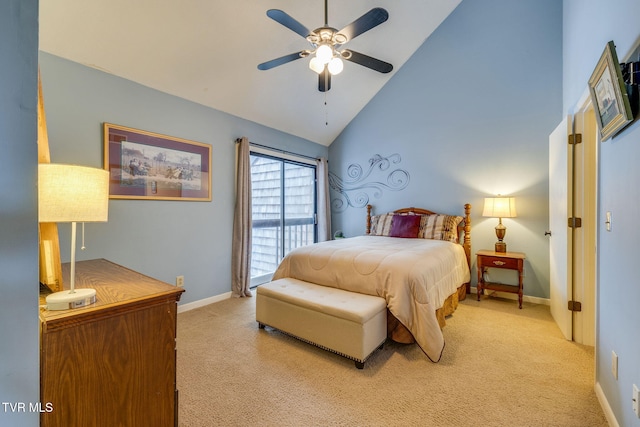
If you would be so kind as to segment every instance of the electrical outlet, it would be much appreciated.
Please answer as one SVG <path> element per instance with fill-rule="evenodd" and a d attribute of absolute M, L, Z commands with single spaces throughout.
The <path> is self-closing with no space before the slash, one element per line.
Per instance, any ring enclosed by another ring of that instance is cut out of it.
<path fill-rule="evenodd" d="M 614 350 L 613 352 L 612 350 L 611 369 L 613 377 L 617 380 L 618 378 L 618 357 Z"/>
<path fill-rule="evenodd" d="M 179 287 L 184 287 L 184 276 L 177 276 L 176 279 L 176 286 Z"/>
<path fill-rule="evenodd" d="M 640 418 L 640 391 L 637 386 L 633 383 L 633 398 L 632 396 L 633 404 L 633 409 L 637 417 Z"/>

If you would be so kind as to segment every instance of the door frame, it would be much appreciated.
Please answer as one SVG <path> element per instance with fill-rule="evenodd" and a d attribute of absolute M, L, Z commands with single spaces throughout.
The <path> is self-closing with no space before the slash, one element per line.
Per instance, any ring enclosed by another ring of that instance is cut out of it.
<path fill-rule="evenodd" d="M 577 110 L 574 115 L 574 132 L 582 134 L 582 143 L 576 147 L 577 157 L 575 172 L 576 176 L 575 190 L 574 199 L 574 215 L 582 218 L 582 227 L 574 230 L 574 298 L 582 303 L 582 312 L 573 312 L 574 324 L 573 330 L 574 342 L 595 347 L 595 324 L 597 304 L 597 235 L 598 213 L 598 164 L 600 139 L 593 105 L 588 89 L 577 103 Z"/>

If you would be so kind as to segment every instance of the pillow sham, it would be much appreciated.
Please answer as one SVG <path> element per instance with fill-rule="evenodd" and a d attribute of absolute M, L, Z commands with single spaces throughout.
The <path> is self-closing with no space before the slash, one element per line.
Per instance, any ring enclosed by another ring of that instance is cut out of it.
<path fill-rule="evenodd" d="M 417 215 L 397 215 L 393 215 L 390 233 L 390 237 L 412 238 L 417 238 L 420 227 L 421 221 L 421 216 Z"/>
<path fill-rule="evenodd" d="M 422 238 L 448 241 L 456 243 L 459 243 L 459 238 L 457 226 L 463 219 L 463 217 L 438 214 L 431 215 L 422 215 L 418 237 Z"/>
<path fill-rule="evenodd" d="M 370 235 L 383 236 L 389 236 L 392 221 L 393 217 L 393 214 L 386 213 L 388 214 L 375 215 L 371 217 L 371 228 Z"/>

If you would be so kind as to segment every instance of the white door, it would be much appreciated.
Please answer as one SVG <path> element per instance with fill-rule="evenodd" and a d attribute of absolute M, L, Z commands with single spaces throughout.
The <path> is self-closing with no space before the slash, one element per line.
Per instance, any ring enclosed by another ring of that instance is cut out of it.
<path fill-rule="evenodd" d="M 549 204 L 550 242 L 550 297 L 551 313 L 566 338 L 587 345 L 595 346 L 596 268 L 597 188 L 597 128 L 594 111 L 587 96 L 580 105 L 579 111 L 572 117 L 567 117 L 554 131 L 549 138 L 549 188 L 550 200 Z M 575 144 L 568 144 L 568 134 L 581 134 L 582 142 Z M 581 227 L 568 228 L 568 219 L 572 217 L 581 218 Z M 577 301 L 581 303 L 581 311 L 569 311 L 567 301 Z"/>
<path fill-rule="evenodd" d="M 549 137 L 549 204 L 550 246 L 550 307 L 552 315 L 566 339 L 571 340 L 573 335 L 572 314 L 567 308 L 567 302 L 571 293 L 571 272 L 569 261 L 571 257 L 570 233 L 566 223 L 569 216 L 569 175 L 569 162 L 567 136 L 572 133 L 572 118 L 568 117 L 561 122 Z"/>

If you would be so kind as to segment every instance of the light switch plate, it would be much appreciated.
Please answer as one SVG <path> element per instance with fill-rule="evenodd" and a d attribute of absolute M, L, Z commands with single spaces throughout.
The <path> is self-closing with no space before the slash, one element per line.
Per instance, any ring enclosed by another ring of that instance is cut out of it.
<path fill-rule="evenodd" d="M 637 385 L 633 384 L 633 409 L 637 417 L 640 418 L 640 390 L 639 390 Z"/>

